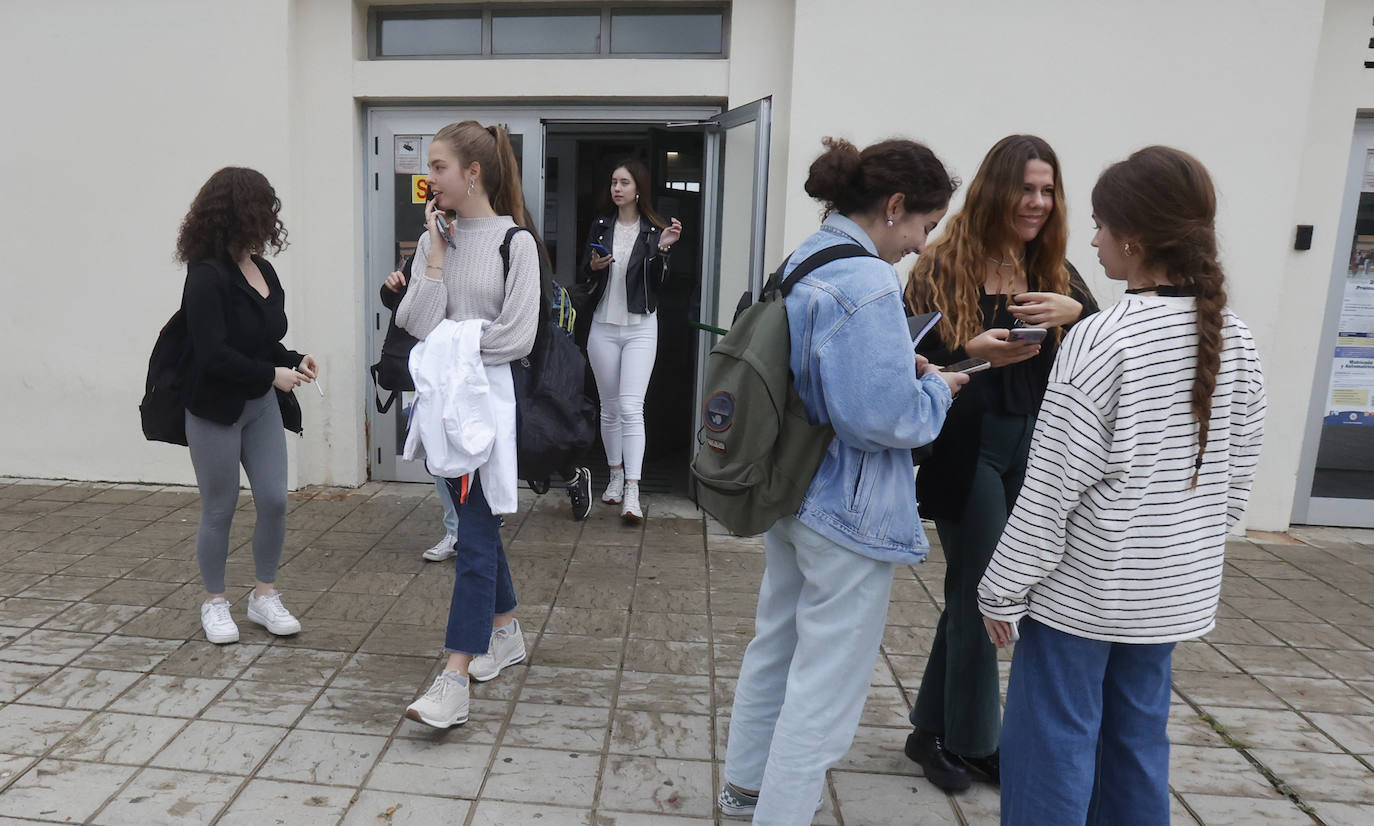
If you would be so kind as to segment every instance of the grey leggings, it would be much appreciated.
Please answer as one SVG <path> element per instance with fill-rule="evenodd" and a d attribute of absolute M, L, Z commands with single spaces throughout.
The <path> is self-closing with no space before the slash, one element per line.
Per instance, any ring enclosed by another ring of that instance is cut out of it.
<path fill-rule="evenodd" d="M 253 550 L 257 581 L 273 584 L 282 553 L 286 526 L 287 451 L 282 419 L 274 390 L 247 403 L 238 420 L 232 425 L 222 425 L 186 412 L 186 435 L 202 503 L 196 548 L 202 578 L 207 594 L 224 593 L 231 521 L 238 502 L 240 462 L 247 473 L 256 509 Z"/>

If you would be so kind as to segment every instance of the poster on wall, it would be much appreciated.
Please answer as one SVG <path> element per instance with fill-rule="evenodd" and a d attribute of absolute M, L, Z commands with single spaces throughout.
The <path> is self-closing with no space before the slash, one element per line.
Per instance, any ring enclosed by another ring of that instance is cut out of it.
<path fill-rule="evenodd" d="M 1360 226 L 1367 215 L 1374 211 L 1374 150 L 1367 154 L 1356 230 L 1348 263 L 1336 343 L 1333 354 L 1326 413 L 1323 424 L 1374 426 L 1374 234 L 1361 234 Z"/>

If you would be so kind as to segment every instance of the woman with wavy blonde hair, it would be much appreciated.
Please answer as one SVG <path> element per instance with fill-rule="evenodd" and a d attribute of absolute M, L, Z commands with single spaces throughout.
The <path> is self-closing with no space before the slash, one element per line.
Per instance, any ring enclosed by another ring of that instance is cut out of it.
<path fill-rule="evenodd" d="M 907 740 L 906 751 L 937 787 L 954 790 L 968 788 L 974 772 L 997 783 L 1000 709 L 996 652 L 984 632 L 975 592 L 1022 484 L 1034 423 L 1063 330 L 1097 309 L 1091 293 L 1065 257 L 1067 225 L 1059 163 L 1052 148 L 1038 136 L 1012 135 L 995 143 L 982 162 L 961 211 L 950 220 L 946 232 L 920 256 L 904 294 L 909 314 L 938 310 L 944 315 L 937 329 L 923 340 L 917 352 L 940 365 L 977 357 L 991 362 L 991 369 L 973 376 L 922 466 L 917 482 L 921 514 L 934 519 L 946 559 L 945 602 L 911 720 L 916 729 Z"/>

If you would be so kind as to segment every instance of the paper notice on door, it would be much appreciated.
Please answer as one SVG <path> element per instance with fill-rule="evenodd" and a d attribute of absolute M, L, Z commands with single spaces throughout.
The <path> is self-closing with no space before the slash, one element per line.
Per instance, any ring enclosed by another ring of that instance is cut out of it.
<path fill-rule="evenodd" d="M 422 135 L 396 135 L 394 142 L 394 173 L 399 174 L 413 174 L 425 172 L 422 153 L 424 148 Z"/>

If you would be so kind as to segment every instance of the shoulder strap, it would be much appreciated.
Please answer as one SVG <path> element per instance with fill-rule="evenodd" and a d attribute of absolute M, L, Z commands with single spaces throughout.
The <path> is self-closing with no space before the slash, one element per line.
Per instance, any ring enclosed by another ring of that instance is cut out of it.
<path fill-rule="evenodd" d="M 510 263 L 510 245 L 514 237 L 521 232 L 531 232 L 526 228 L 518 225 L 512 227 L 507 230 L 500 248 L 500 253 L 503 265 L 503 279 L 509 275 Z"/>
<path fill-rule="evenodd" d="M 786 262 L 774 274 L 769 280 L 769 284 L 777 284 L 776 288 L 784 298 L 789 293 L 795 284 L 808 274 L 825 265 L 841 259 L 857 257 L 876 257 L 859 244 L 846 243 L 827 247 L 817 251 L 806 258 L 790 273 L 784 279 L 782 275 Z"/>

